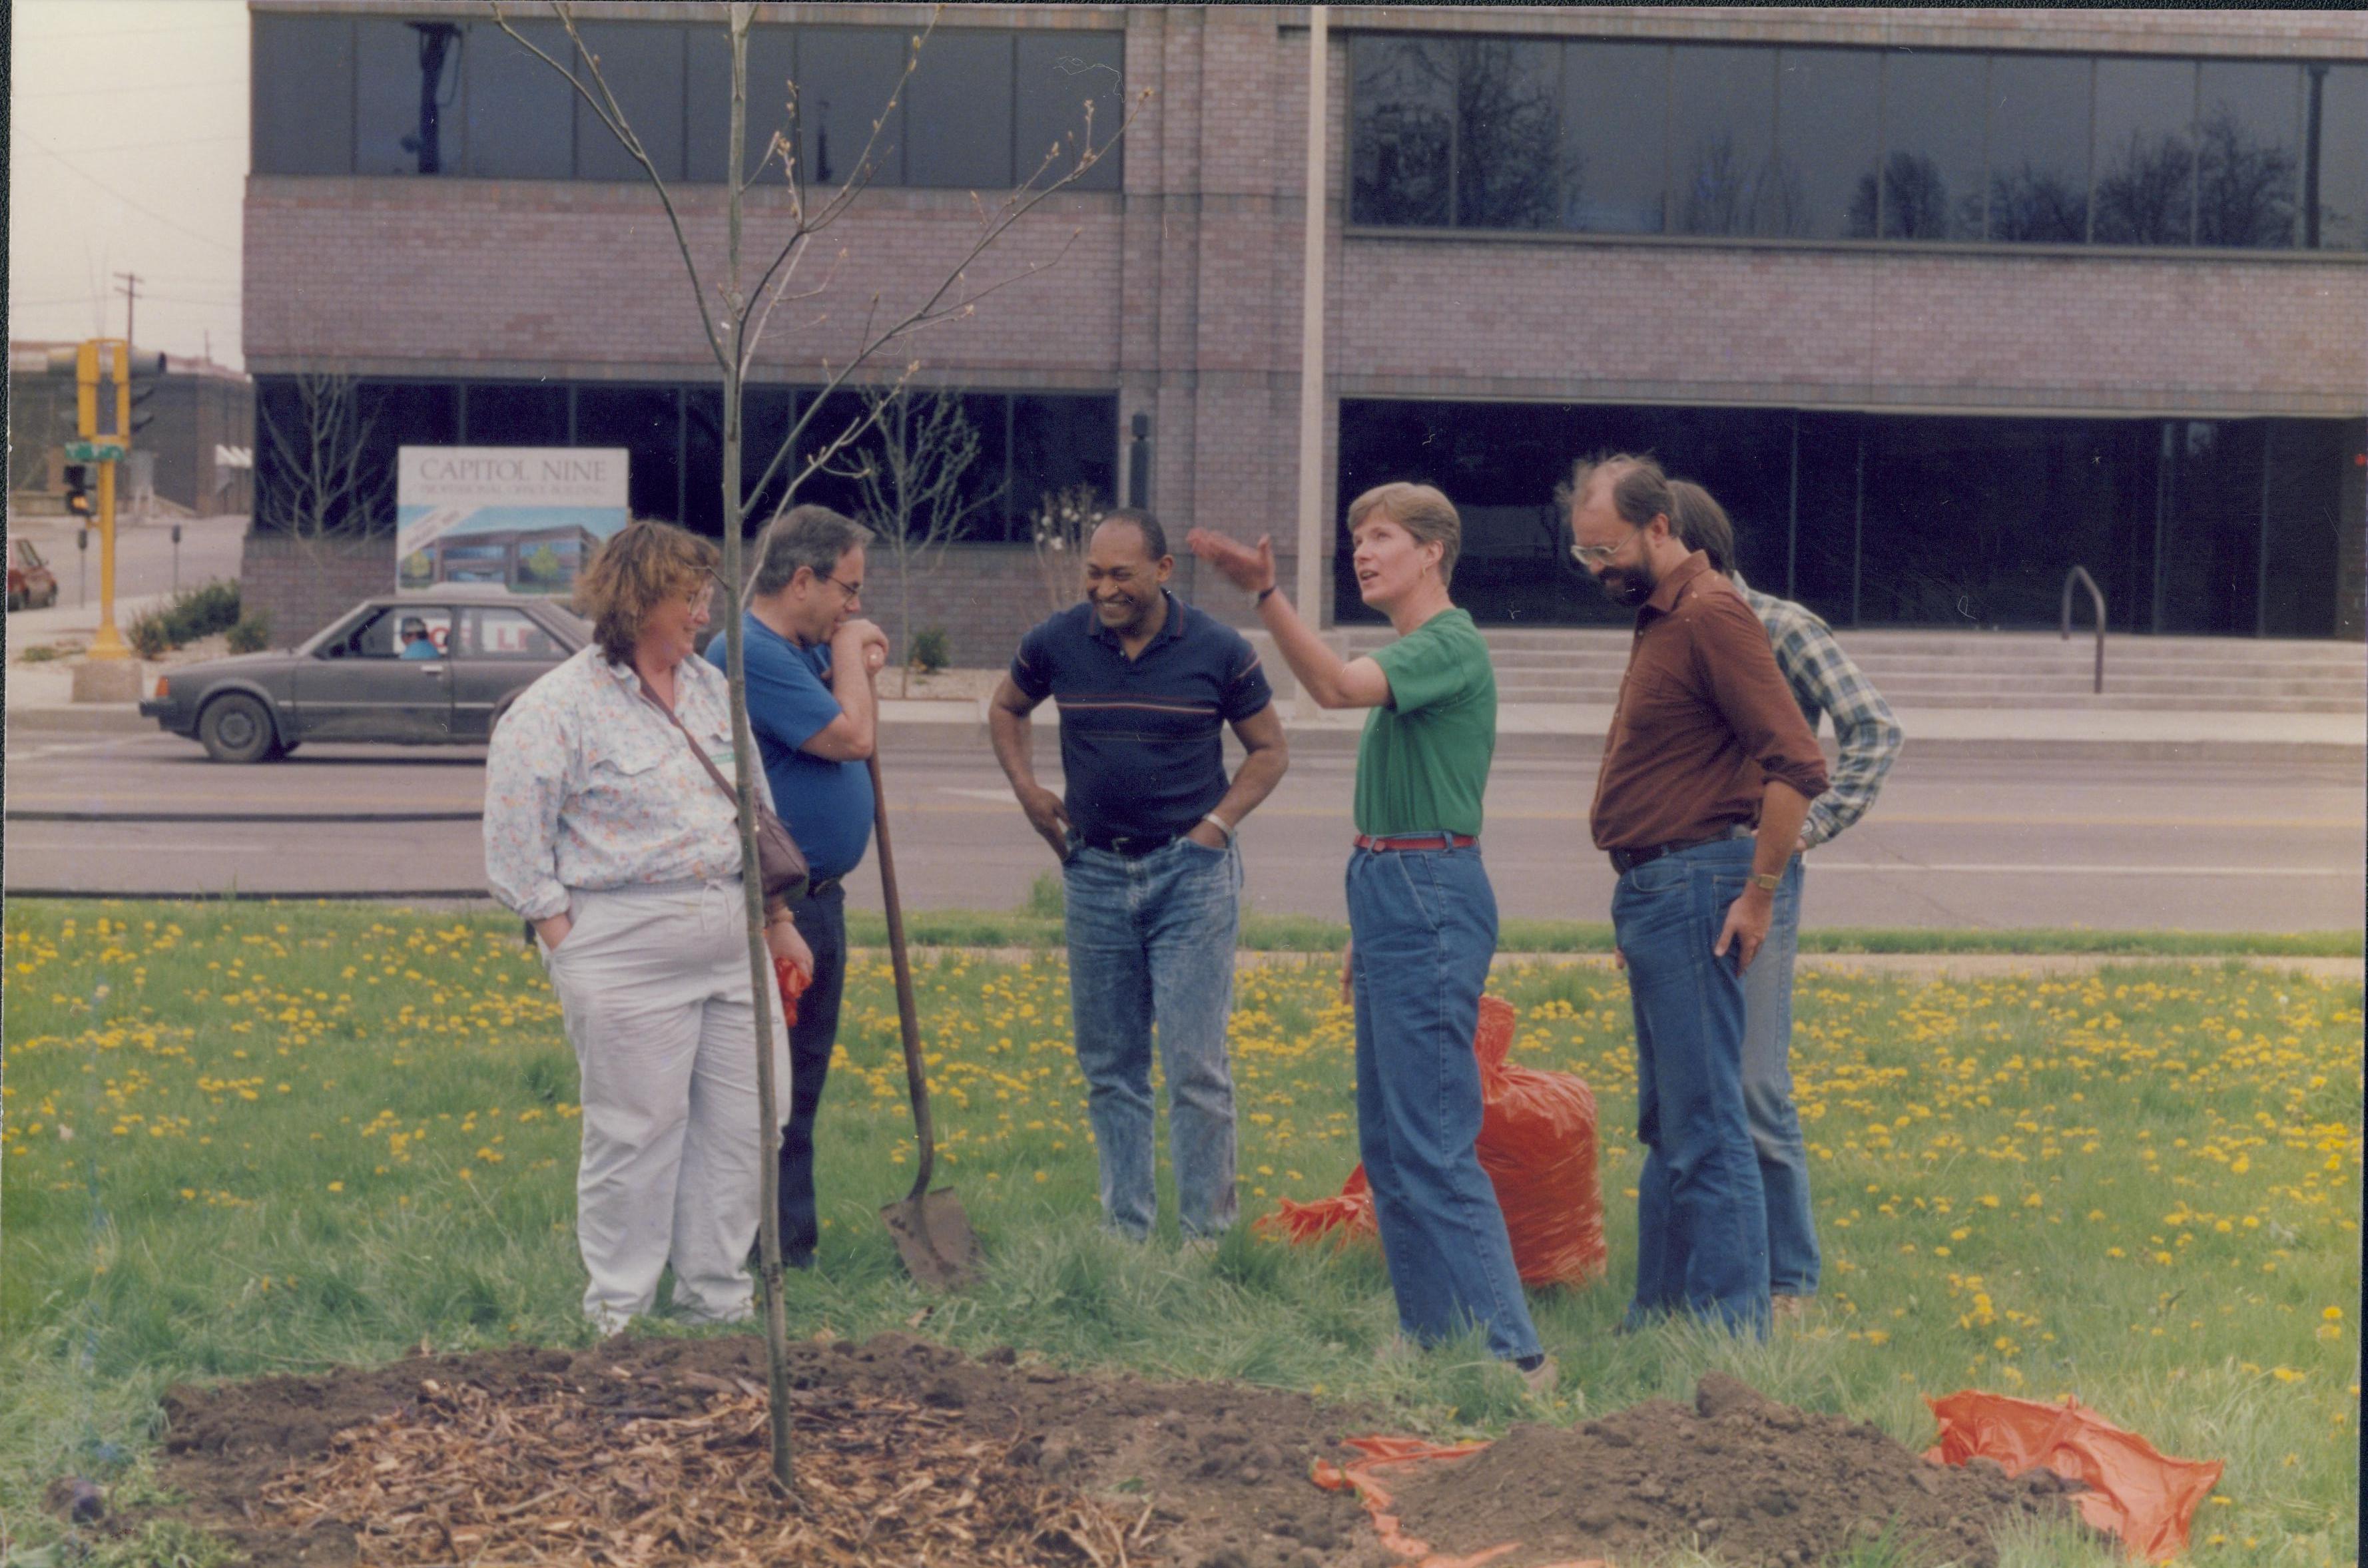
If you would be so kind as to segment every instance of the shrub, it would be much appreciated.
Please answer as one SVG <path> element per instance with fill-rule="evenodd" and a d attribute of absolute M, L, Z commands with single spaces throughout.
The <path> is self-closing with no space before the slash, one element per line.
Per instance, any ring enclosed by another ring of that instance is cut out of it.
<path fill-rule="evenodd" d="M 914 668 L 923 674 L 935 674 L 949 667 L 951 663 L 950 640 L 947 632 L 943 628 L 930 627 L 915 633 L 911 643 L 910 661 Z"/>
<path fill-rule="evenodd" d="M 250 611 L 241 615 L 226 634 L 227 646 L 233 653 L 248 653 L 265 651 L 269 644 L 270 619 L 267 612 Z"/>
<path fill-rule="evenodd" d="M 128 630 L 128 640 L 142 659 L 159 659 L 175 645 L 164 611 L 153 610 L 142 614 L 133 619 Z"/>
<path fill-rule="evenodd" d="M 239 585 L 232 581 L 216 579 L 178 596 L 164 611 L 167 631 L 176 646 L 228 630 L 239 620 L 241 611 Z"/>

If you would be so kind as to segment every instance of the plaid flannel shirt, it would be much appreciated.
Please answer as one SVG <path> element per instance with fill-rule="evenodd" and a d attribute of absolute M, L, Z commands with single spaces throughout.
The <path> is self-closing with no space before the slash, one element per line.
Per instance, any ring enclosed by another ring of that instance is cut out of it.
<path fill-rule="evenodd" d="M 1730 578 L 1767 628 L 1778 665 L 1814 733 L 1822 713 L 1832 716 L 1840 755 L 1827 790 L 1812 801 L 1802 835 L 1810 848 L 1831 839 L 1856 822 L 1873 803 L 1904 742 L 1904 733 L 1881 694 L 1838 643 L 1825 621 L 1801 605 L 1750 588 L 1737 573 Z"/>

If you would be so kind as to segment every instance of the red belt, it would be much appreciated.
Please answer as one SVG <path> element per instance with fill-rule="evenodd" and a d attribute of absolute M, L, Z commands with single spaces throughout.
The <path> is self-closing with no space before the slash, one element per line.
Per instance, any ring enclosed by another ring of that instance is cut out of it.
<path fill-rule="evenodd" d="M 1433 851 L 1473 846 L 1478 842 L 1475 836 L 1458 834 L 1445 835 L 1371 836 L 1360 834 L 1353 838 L 1355 847 L 1378 852 L 1399 851 Z"/>

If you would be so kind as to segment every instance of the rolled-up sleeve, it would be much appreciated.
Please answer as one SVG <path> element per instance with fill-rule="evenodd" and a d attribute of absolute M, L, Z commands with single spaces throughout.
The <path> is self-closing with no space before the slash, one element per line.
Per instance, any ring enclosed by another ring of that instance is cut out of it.
<path fill-rule="evenodd" d="M 1829 781 L 1826 761 L 1778 665 L 1763 624 L 1737 594 L 1706 595 L 1697 623 L 1693 649 L 1704 687 L 1735 736 L 1768 778 L 1781 780 L 1811 801 L 1827 792 Z"/>
<path fill-rule="evenodd" d="M 541 920 L 567 912 L 568 892 L 555 873 L 561 805 L 567 792 L 572 747 L 562 717 L 545 703 L 521 701 L 507 715 L 493 735 L 486 764 L 483 832 L 488 888 L 495 900 L 529 920 Z"/>

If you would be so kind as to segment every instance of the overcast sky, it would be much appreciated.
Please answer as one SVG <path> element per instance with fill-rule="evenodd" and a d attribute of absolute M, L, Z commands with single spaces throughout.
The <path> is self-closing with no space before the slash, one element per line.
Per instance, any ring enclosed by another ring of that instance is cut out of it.
<path fill-rule="evenodd" d="M 123 334 L 126 306 L 117 272 L 139 274 L 136 329 L 140 345 L 193 358 L 210 347 L 217 362 L 240 366 L 241 198 L 248 160 L 248 28 L 243 0 L 15 0 L 11 7 L 8 267 L 11 339 L 68 339 Z"/>

